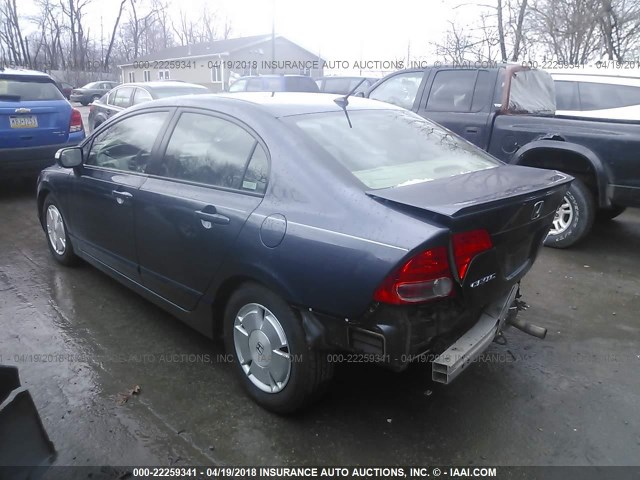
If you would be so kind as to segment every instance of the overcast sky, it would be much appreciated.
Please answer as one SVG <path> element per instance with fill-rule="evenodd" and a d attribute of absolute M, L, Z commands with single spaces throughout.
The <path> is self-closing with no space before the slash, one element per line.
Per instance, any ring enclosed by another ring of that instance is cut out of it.
<path fill-rule="evenodd" d="M 355 0 L 208 0 L 170 0 L 172 13 L 178 20 L 180 8 L 195 18 L 206 3 L 222 16 L 227 15 L 233 26 L 232 36 L 240 36 L 270 33 L 273 11 L 275 15 L 276 33 L 284 36 L 328 60 L 384 60 L 407 59 L 408 48 L 412 59 L 434 59 L 430 42 L 438 40 L 447 27 L 447 21 L 455 17 L 464 22 L 473 20 L 474 9 L 468 7 L 452 9 L 461 0 L 399 0 L 382 2 Z M 90 19 L 89 24 L 95 35 L 100 36 L 100 16 L 103 20 L 104 35 L 108 37 L 120 0 L 94 0 L 87 10 Z M 19 7 L 24 13 L 34 13 L 34 0 L 20 0 Z M 145 5 L 147 0 L 138 0 L 138 4 Z M 146 9 L 141 5 L 140 9 L 143 13 Z"/>

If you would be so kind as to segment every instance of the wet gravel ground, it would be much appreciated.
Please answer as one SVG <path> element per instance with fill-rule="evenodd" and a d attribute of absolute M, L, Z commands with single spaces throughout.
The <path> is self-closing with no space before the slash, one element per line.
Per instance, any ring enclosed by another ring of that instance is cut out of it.
<path fill-rule="evenodd" d="M 520 465 L 638 465 L 640 445 L 640 212 L 630 210 L 608 225 L 599 225 L 587 241 L 569 251 L 545 249 L 524 282 L 522 294 L 531 307 L 521 314 L 529 321 L 550 328 L 544 342 L 514 330 L 507 331 L 508 345 L 492 345 L 485 360 L 473 366 L 450 386 L 432 385 L 428 366 L 417 366 L 399 375 L 366 365 L 341 365 L 330 393 L 310 411 L 287 419 L 263 411 L 245 397 L 224 360 L 223 346 L 201 336 L 87 264 L 72 269 L 59 266 L 50 256 L 36 215 L 33 185 L 0 184 L 0 363 L 19 366 L 22 383 L 29 387 L 57 453 L 56 465 L 214 464 L 293 465 L 389 464 Z M 121 394 L 137 386 L 141 389 L 124 403 Z"/>

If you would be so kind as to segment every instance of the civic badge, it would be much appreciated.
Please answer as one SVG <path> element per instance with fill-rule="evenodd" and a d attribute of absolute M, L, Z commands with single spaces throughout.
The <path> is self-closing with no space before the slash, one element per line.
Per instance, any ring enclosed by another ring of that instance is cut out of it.
<path fill-rule="evenodd" d="M 539 201 L 534 204 L 533 209 L 531 216 L 531 220 L 535 220 L 539 218 L 541 215 L 545 201 Z"/>

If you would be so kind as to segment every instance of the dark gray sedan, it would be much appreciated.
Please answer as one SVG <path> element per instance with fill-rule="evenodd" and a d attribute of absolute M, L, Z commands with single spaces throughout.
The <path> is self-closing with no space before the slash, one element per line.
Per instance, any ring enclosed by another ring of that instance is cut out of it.
<path fill-rule="evenodd" d="M 78 102 L 85 106 L 98 99 L 118 85 L 118 82 L 108 81 L 98 81 L 89 83 L 81 87 L 71 90 L 69 101 Z"/>
<path fill-rule="evenodd" d="M 252 399 L 275 412 L 291 412 L 310 402 L 329 380 L 336 362 L 373 362 L 402 371 L 416 358 L 433 358 L 433 380 L 448 384 L 479 355 L 508 323 L 541 337 L 545 330 L 519 321 L 514 305 L 521 281 L 536 257 L 571 178 L 554 171 L 505 165 L 439 126 L 399 107 L 366 99 L 295 93 L 180 96 L 137 105 L 110 120 L 78 147 L 58 151 L 59 166 L 44 170 L 38 179 L 38 211 L 53 258 L 69 266 L 82 258 L 209 337 L 223 335 L 237 374 Z"/>
<path fill-rule="evenodd" d="M 137 105 L 151 100 L 183 95 L 201 94 L 210 93 L 210 90 L 201 85 L 175 81 L 158 81 L 154 82 L 129 83 L 118 86 L 102 97 L 91 104 L 88 118 L 90 129 L 93 130 L 117 113 L 133 105 Z"/>

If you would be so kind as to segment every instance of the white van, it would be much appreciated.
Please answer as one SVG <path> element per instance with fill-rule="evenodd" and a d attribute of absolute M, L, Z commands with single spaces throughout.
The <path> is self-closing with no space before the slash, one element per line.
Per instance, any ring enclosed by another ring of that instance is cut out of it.
<path fill-rule="evenodd" d="M 621 70 L 585 68 L 574 70 L 548 70 L 555 82 L 556 96 L 556 115 L 616 120 L 633 120 L 640 121 L 640 72 L 633 70 Z"/>

